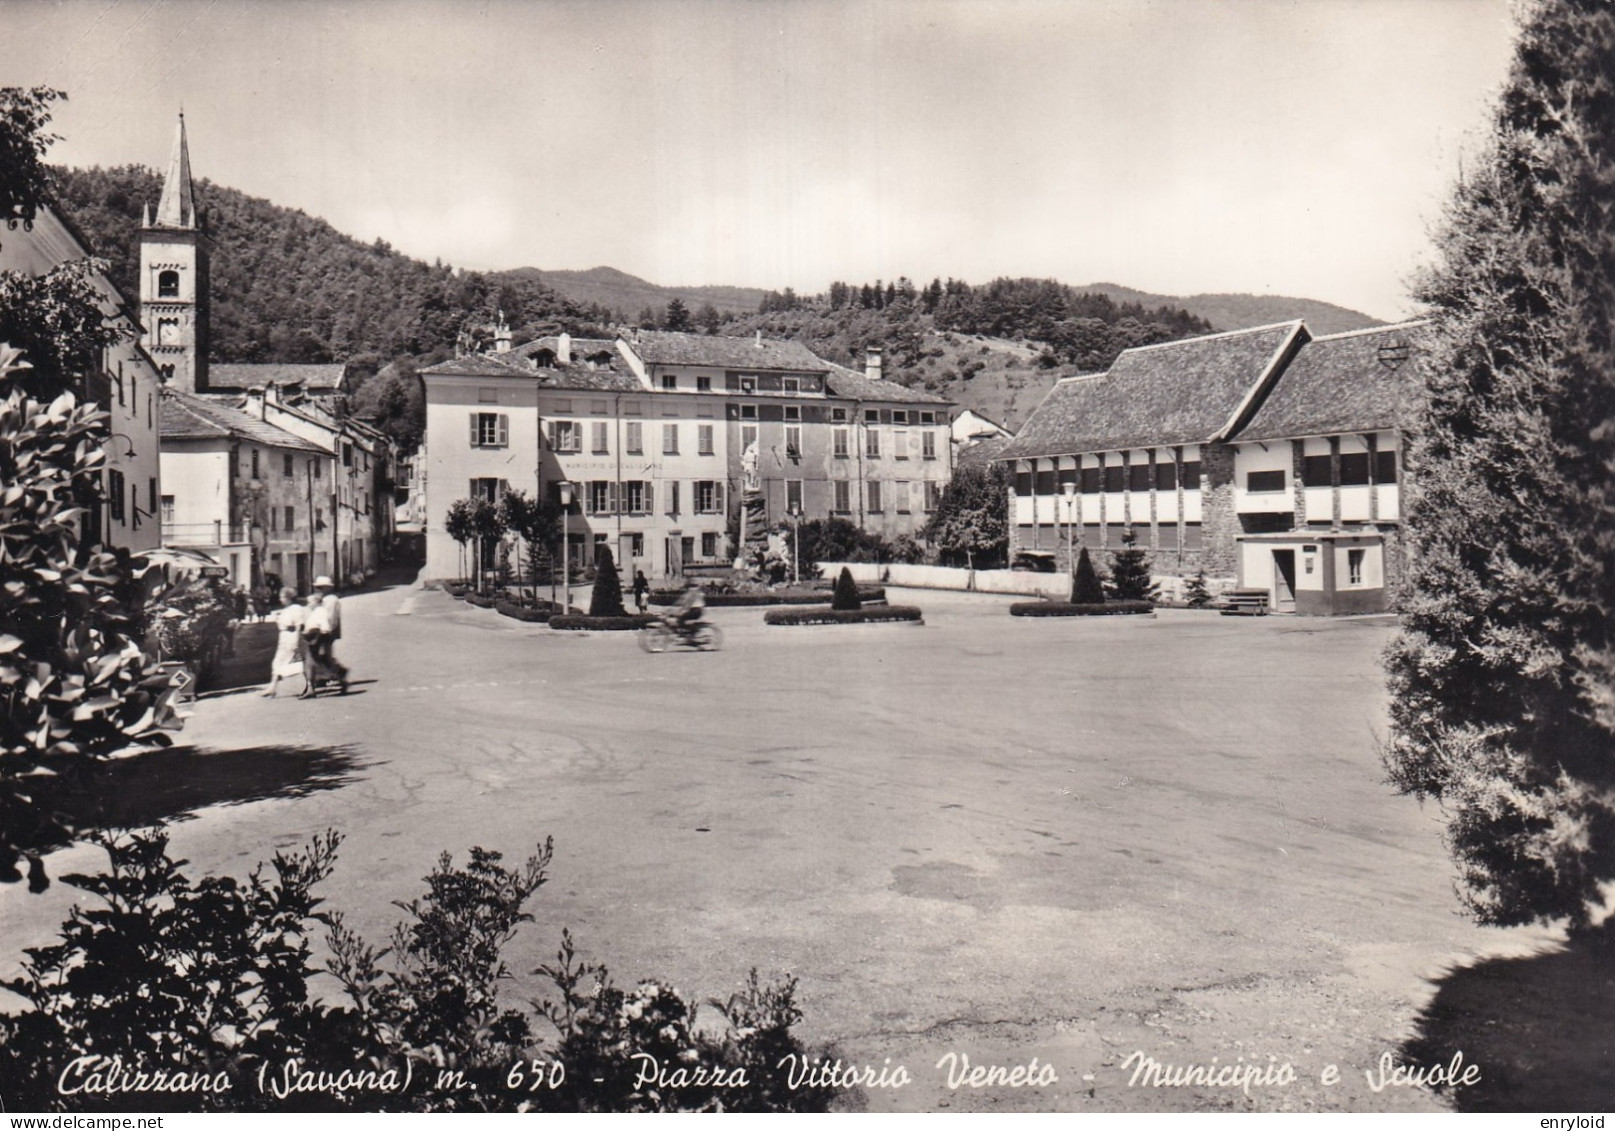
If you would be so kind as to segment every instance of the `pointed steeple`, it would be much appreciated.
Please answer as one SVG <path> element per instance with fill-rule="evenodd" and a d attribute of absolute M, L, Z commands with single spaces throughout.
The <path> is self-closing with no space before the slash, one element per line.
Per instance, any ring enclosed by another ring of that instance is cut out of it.
<path fill-rule="evenodd" d="M 197 226 L 193 195 L 192 181 L 183 113 L 180 112 L 174 146 L 156 214 L 156 226 L 172 228 L 193 228 Z"/>

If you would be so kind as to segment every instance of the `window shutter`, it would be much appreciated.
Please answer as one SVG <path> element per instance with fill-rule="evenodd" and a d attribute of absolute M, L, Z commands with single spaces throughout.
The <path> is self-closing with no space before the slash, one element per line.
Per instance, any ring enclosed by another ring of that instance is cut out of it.
<path fill-rule="evenodd" d="M 609 485 L 609 513 L 615 513 L 619 511 L 619 493 L 620 487 L 619 483 L 615 481 L 611 481 Z"/>
<path fill-rule="evenodd" d="M 498 443 L 498 447 L 507 447 L 509 442 L 508 435 L 508 423 L 509 419 L 507 414 L 499 414 L 497 427 Z"/>
<path fill-rule="evenodd" d="M 721 514 L 725 512 L 724 501 L 724 487 L 725 485 L 723 481 L 716 481 L 714 484 L 714 507 L 716 512 Z"/>
<path fill-rule="evenodd" d="M 643 508 L 646 514 L 654 514 L 655 509 L 654 504 L 654 498 L 653 481 L 644 481 L 643 486 Z"/>
<path fill-rule="evenodd" d="M 475 498 L 478 494 L 478 481 L 474 478 L 469 480 L 469 486 L 467 494 L 467 498 Z"/>
<path fill-rule="evenodd" d="M 497 494 L 497 499 L 502 499 L 508 494 L 508 480 L 501 479 L 498 481 Z"/>
<path fill-rule="evenodd" d="M 469 416 L 470 428 L 470 444 L 474 447 L 478 446 L 479 440 L 479 414 L 473 413 Z"/>

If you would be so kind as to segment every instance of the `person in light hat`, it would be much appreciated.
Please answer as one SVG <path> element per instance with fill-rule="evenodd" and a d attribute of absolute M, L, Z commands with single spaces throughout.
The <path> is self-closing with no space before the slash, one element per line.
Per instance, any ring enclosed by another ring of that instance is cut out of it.
<path fill-rule="evenodd" d="M 334 642 L 341 636 L 340 601 L 335 592 L 335 587 L 329 576 L 321 575 L 315 579 L 308 601 L 309 609 L 303 629 L 313 670 L 309 674 L 308 686 L 301 697 L 313 697 L 318 691 L 321 683 L 335 680 L 341 693 L 346 695 L 348 688 L 348 669 L 333 657 Z"/>

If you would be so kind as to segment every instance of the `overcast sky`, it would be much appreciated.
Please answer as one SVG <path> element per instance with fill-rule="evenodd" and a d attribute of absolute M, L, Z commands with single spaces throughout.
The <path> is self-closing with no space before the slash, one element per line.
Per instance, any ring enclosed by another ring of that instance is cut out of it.
<path fill-rule="evenodd" d="M 820 292 L 834 279 L 1049 276 L 1071 283 L 1109 281 L 1172 295 L 1229 290 L 1311 296 L 1391 319 L 1411 312 L 1405 288 L 1465 152 L 1475 152 L 1510 56 L 1507 0 L 556 0 L 460 2 L 173 0 L 0 0 L 0 82 L 65 88 L 51 160 L 72 165 L 165 164 L 177 109 L 184 104 L 195 174 L 308 212 L 365 241 L 380 237 L 411 255 L 479 268 L 612 266 L 669 286 L 719 283 Z"/>

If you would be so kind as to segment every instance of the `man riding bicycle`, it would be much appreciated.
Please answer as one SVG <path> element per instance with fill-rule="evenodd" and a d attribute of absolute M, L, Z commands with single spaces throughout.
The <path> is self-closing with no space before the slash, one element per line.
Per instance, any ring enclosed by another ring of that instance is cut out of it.
<path fill-rule="evenodd" d="M 704 621 L 705 607 L 704 593 L 699 585 L 686 580 L 684 589 L 672 613 L 668 618 L 669 627 L 686 637 L 690 637 Z"/>

